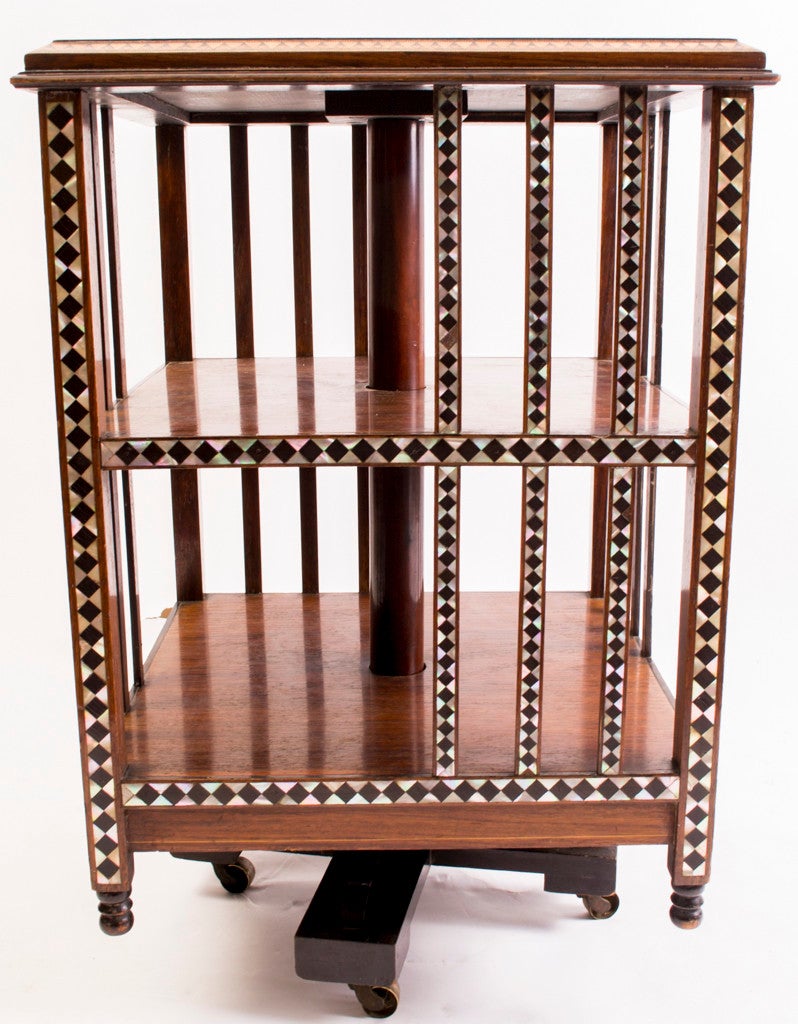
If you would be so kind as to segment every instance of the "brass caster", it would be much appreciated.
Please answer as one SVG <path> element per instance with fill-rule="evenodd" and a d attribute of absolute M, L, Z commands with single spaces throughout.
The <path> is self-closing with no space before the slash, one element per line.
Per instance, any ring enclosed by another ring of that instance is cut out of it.
<path fill-rule="evenodd" d="M 383 1019 L 392 1015 L 399 1006 L 399 985 L 395 980 L 390 986 L 349 985 L 350 989 L 354 992 L 364 1011 L 369 1017 Z"/>
<path fill-rule="evenodd" d="M 605 896 L 581 894 L 579 895 L 590 918 L 596 920 L 605 920 L 610 918 L 617 912 L 619 905 L 619 898 L 616 892 Z"/>
<path fill-rule="evenodd" d="M 253 881 L 255 874 L 254 866 L 247 858 L 240 856 L 233 862 L 229 864 L 213 864 L 213 870 L 225 890 L 231 893 L 238 894 L 243 893 Z"/>

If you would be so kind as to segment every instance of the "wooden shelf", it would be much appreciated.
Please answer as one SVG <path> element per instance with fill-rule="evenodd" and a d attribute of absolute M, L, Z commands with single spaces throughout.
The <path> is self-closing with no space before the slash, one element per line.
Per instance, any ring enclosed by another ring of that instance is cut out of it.
<path fill-rule="evenodd" d="M 411 392 L 374 391 L 367 387 L 367 362 L 364 358 L 266 359 L 209 359 L 169 363 L 142 382 L 107 415 L 103 437 L 105 453 L 117 451 L 121 442 L 154 442 L 164 447 L 177 440 L 198 442 L 204 439 L 283 438 L 290 440 L 318 437 L 435 437 L 434 386 Z M 463 436 L 518 435 L 522 429 L 524 371 L 521 359 L 486 358 L 463 360 Z M 611 362 L 604 359 L 554 359 L 551 374 L 551 434 L 559 436 L 596 437 L 610 433 Z M 689 438 L 686 407 L 644 380 L 640 386 L 640 437 Z M 430 366 L 427 381 L 435 380 Z"/>
<path fill-rule="evenodd" d="M 428 648 L 426 671 L 413 677 L 374 677 L 368 670 L 368 599 L 354 594 L 304 595 L 276 594 L 260 596 L 212 595 L 202 602 L 181 604 L 148 666 L 144 683 L 126 720 L 127 780 L 348 778 L 413 778 L 432 774 L 431 735 L 432 657 Z M 517 620 L 516 594 L 461 594 L 460 758 L 458 775 L 514 775 Z M 582 594 L 553 592 L 548 595 L 542 714 L 542 769 L 547 774 L 594 774 L 598 740 L 603 602 Z M 642 775 L 672 771 L 673 709 L 647 661 L 633 655 L 627 676 L 623 773 Z"/>

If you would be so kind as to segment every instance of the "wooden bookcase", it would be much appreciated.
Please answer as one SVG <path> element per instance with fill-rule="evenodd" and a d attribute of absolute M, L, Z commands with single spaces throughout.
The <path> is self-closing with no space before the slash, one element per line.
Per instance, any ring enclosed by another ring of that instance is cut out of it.
<path fill-rule="evenodd" d="M 240 850 L 543 850 L 661 843 L 669 848 L 675 924 L 697 925 L 710 867 L 731 521 L 754 87 L 776 82 L 761 52 L 730 40 L 514 40 L 219 40 L 58 42 L 30 53 L 14 85 L 38 91 L 65 525 L 91 871 L 106 932 L 128 930 L 133 856 L 154 849 L 204 857 L 233 872 Z M 460 205 L 462 122 L 524 125 L 527 191 L 517 199 L 526 224 L 526 334 L 520 359 L 464 359 L 461 352 Z M 595 359 L 552 359 L 550 331 L 555 123 L 593 123 L 602 136 L 599 326 Z M 131 112 L 156 135 L 165 348 L 163 368 L 133 387 L 126 382 L 115 192 L 114 118 Z M 201 123 L 229 125 L 235 293 L 235 359 L 193 359 L 184 135 Z M 308 133 L 330 122 L 352 125 L 354 296 L 355 326 L 351 358 L 314 358 L 311 306 Z M 702 106 L 699 273 L 691 401 L 677 403 L 661 389 L 663 270 L 670 111 L 688 102 Z M 254 357 L 247 132 L 290 124 L 296 359 Z M 474 595 L 458 587 L 461 467 L 516 466 L 524 481 L 518 592 Z M 651 660 L 651 575 L 657 475 L 676 466 L 687 470 L 688 504 L 675 708 Z M 143 470 L 170 473 L 177 603 L 146 662 L 141 652 L 131 475 Z M 591 593 L 546 592 L 548 467 L 592 466 L 594 479 Z M 247 592 L 207 596 L 203 588 L 197 470 L 208 466 L 240 473 Z M 318 594 L 316 470 L 357 466 L 360 594 Z M 301 496 L 302 594 L 262 594 L 258 468 L 297 467 Z M 431 594 L 422 593 L 422 467 L 433 467 L 435 494 L 435 569 Z M 437 334 L 425 382 L 422 267 L 425 248 L 437 264 Z M 424 240 L 421 184 L 434 173 L 436 221 Z M 432 122 L 434 152 L 422 155 L 423 122 Z"/>

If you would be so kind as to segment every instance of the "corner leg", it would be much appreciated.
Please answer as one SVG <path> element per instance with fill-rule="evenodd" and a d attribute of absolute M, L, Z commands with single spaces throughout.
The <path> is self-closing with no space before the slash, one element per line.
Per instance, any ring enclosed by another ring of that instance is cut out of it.
<path fill-rule="evenodd" d="M 704 886 L 699 884 L 694 886 L 674 886 L 671 898 L 670 918 L 677 927 L 684 929 L 695 929 L 700 923 L 702 918 L 703 894 Z"/>
<path fill-rule="evenodd" d="M 105 934 L 113 936 L 126 934 L 132 928 L 134 920 L 132 909 L 131 890 L 99 893 L 99 900 L 98 907 L 100 914 L 99 924 L 101 929 Z"/>

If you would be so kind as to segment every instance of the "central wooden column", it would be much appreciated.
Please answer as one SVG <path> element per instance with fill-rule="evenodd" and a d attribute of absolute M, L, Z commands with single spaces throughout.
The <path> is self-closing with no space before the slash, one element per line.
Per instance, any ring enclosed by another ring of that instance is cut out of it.
<path fill-rule="evenodd" d="M 374 118 L 368 122 L 369 387 L 387 390 L 415 390 L 424 388 L 423 301 L 423 230 L 422 175 L 423 122 L 410 118 Z M 421 468 L 373 468 L 370 472 L 370 569 L 371 625 L 370 662 L 372 672 L 382 675 L 409 675 L 423 670 L 423 481 Z"/>

